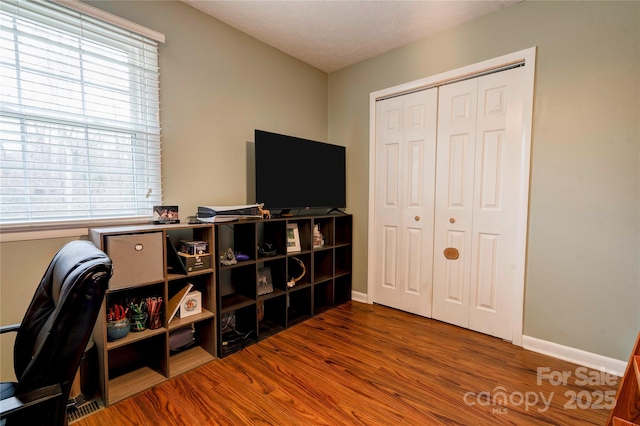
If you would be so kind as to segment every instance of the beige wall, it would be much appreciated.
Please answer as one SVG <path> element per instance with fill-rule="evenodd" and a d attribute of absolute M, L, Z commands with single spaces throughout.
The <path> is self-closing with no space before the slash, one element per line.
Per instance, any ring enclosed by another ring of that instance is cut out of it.
<path fill-rule="evenodd" d="M 247 168 L 248 142 L 253 141 L 255 128 L 319 140 L 327 140 L 327 74 L 256 40 L 178 1 L 98 1 L 88 3 L 165 34 L 166 42 L 160 48 L 164 202 L 168 205 L 179 204 L 181 216 L 195 213 L 199 204 L 242 204 L 255 201 L 253 193 L 247 195 L 247 186 L 252 187 L 253 174 Z"/>
<path fill-rule="evenodd" d="M 253 201 L 252 144 L 255 128 L 319 140 L 327 140 L 327 74 L 239 32 L 183 3 L 175 1 L 133 2 L 125 1 L 88 3 L 165 34 L 167 43 L 160 45 L 161 122 L 162 126 L 164 203 L 179 206 L 181 217 L 194 214 L 199 204 L 242 204 Z M 0 244 L 0 324 L 20 323 L 37 284 L 54 254 L 69 238 Z M 11 355 L 13 337 L 2 336 L 0 352 L 0 378 L 7 380 L 12 378 Z"/>
<path fill-rule="evenodd" d="M 369 93 L 537 45 L 537 61 L 534 109 L 529 235 L 527 260 L 524 329 L 526 335 L 626 361 L 640 326 L 640 186 L 640 107 L 640 2 L 538 2 L 526 1 L 429 38 L 333 73 L 329 77 L 329 141 L 347 145 L 348 161 L 348 206 L 354 217 L 354 290 L 366 293 L 368 195 Z"/>

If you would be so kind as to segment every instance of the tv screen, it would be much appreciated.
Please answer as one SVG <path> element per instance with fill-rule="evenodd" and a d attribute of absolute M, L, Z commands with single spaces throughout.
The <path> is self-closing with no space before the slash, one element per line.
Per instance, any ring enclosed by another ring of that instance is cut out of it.
<path fill-rule="evenodd" d="M 265 208 L 287 210 L 321 208 L 346 208 L 346 153 L 345 147 L 289 136 L 259 130 L 255 130 L 255 159 L 256 203 L 265 203 Z"/>

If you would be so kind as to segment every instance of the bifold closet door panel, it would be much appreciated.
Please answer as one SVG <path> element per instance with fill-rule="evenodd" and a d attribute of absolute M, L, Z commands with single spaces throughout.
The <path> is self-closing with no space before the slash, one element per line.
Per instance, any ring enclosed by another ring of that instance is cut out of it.
<path fill-rule="evenodd" d="M 520 186 L 524 145 L 522 138 L 523 96 L 524 92 L 524 67 L 520 67 L 479 78 L 476 150 L 474 172 L 474 183 L 470 302 L 470 329 L 508 340 L 512 340 L 513 306 L 513 287 L 517 281 L 518 245 L 517 231 L 521 197 L 528 197 L 528 191 L 523 191 Z"/>
<path fill-rule="evenodd" d="M 469 328 L 469 300 L 473 213 L 474 177 L 478 80 L 472 79 L 439 87 L 435 212 L 433 317 L 440 320 L 463 327 Z M 446 258 L 444 252 L 448 248 L 450 253 L 457 251 L 457 258 Z"/>
<path fill-rule="evenodd" d="M 374 302 L 424 316 L 431 316 L 434 194 L 435 186 L 435 152 L 437 89 L 430 89 L 377 102 L 375 164 L 376 169 L 375 194 L 372 204 L 375 211 L 374 235 L 375 241 L 375 281 Z"/>
<path fill-rule="evenodd" d="M 517 241 L 518 208 L 522 195 L 521 183 L 523 145 L 522 132 L 524 68 L 520 67 L 441 87 L 439 93 L 434 260 L 434 318 L 508 340 L 512 338 L 513 287 L 516 283 Z M 457 258 L 444 255 L 453 249 L 457 250 Z"/>

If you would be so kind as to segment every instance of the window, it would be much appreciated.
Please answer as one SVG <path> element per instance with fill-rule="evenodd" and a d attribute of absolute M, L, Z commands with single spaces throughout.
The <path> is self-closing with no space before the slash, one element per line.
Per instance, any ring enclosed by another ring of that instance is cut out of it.
<path fill-rule="evenodd" d="M 102 220 L 146 218 L 151 216 L 153 205 L 162 204 L 158 64 L 157 43 L 151 39 L 48 1 L 2 0 L 0 43 L 0 224 L 5 228 L 96 222 Z"/>

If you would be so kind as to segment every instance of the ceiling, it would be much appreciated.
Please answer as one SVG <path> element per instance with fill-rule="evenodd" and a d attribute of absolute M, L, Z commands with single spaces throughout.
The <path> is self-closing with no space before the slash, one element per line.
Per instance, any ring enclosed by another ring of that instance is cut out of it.
<path fill-rule="evenodd" d="M 387 0 L 383 1 L 365 0 L 276 0 L 227 0 L 223 1 L 207 0 L 181 0 L 184 2 L 261 41 L 328 73 L 373 57 L 516 3 L 522 0 Z"/>

